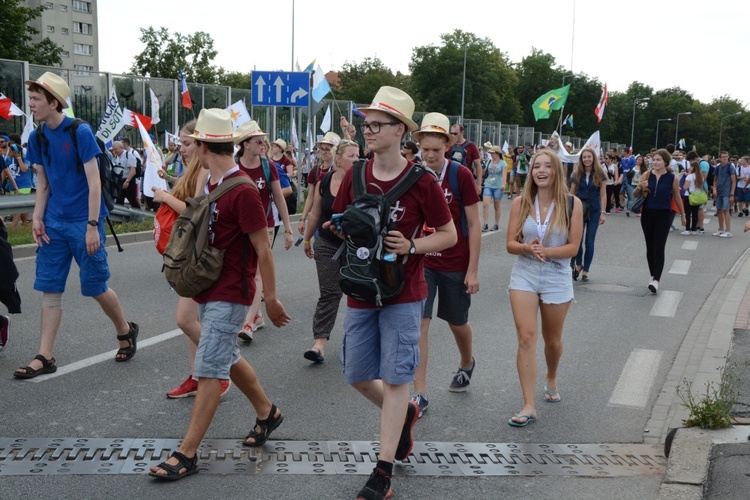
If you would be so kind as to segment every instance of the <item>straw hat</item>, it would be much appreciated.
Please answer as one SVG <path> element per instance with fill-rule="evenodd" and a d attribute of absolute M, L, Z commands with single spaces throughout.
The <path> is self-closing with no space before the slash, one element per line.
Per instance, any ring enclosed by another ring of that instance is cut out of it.
<path fill-rule="evenodd" d="M 42 87 L 46 90 L 61 104 L 63 109 L 68 108 L 67 100 L 70 96 L 70 89 L 66 82 L 58 75 L 50 72 L 46 72 L 37 80 L 28 80 L 24 83 L 28 85 L 36 84 Z"/>
<path fill-rule="evenodd" d="M 284 140 L 279 138 L 280 139 L 276 139 L 273 144 L 277 145 L 282 151 L 285 151 L 287 147 L 287 144 Z"/>
<path fill-rule="evenodd" d="M 213 108 L 211 109 L 203 109 L 201 110 L 196 123 L 195 130 L 191 137 L 202 142 L 217 143 L 234 142 L 238 135 L 233 130 L 233 123 L 228 112 L 222 109 Z"/>
<path fill-rule="evenodd" d="M 383 86 L 377 92 L 370 106 L 358 109 L 366 115 L 368 110 L 380 111 L 390 115 L 402 122 L 406 125 L 409 131 L 413 132 L 419 128 L 412 118 L 414 112 L 415 106 L 413 99 L 403 91 L 397 88 L 388 86 Z"/>
<path fill-rule="evenodd" d="M 447 116 L 440 113 L 433 113 L 435 112 L 426 114 L 423 118 L 421 126 L 418 131 L 417 131 L 412 134 L 417 141 L 421 141 L 422 135 L 426 133 L 435 133 L 443 135 L 446 137 L 451 145 L 455 144 L 457 137 L 450 134 L 450 121 Z"/>
<path fill-rule="evenodd" d="M 328 144 L 334 146 L 338 145 L 341 140 L 340 136 L 333 132 L 328 132 L 321 140 L 316 143 L 316 146 L 322 144 Z"/>
<path fill-rule="evenodd" d="M 492 148 L 492 143 L 489 141 L 488 141 L 483 144 L 484 149 L 485 148 L 488 149 Z"/>
<path fill-rule="evenodd" d="M 495 153 L 501 156 L 502 157 L 504 153 L 503 152 L 501 148 L 502 147 L 495 145 L 497 146 L 492 146 L 489 151 L 491 153 Z"/>
<path fill-rule="evenodd" d="M 251 137 L 260 136 L 267 136 L 267 134 L 261 130 L 258 124 L 254 119 L 239 126 L 236 131 L 237 138 L 234 142 L 238 144 L 242 142 Z"/>

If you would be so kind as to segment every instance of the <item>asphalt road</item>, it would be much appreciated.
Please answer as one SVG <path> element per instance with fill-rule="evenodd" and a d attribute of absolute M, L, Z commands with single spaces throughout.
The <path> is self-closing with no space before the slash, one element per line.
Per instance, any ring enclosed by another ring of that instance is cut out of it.
<path fill-rule="evenodd" d="M 575 283 L 576 301 L 570 309 L 563 337 L 565 351 L 558 376 L 563 403 L 549 406 L 540 401 L 544 379 L 541 337 L 539 345 L 538 421 L 523 430 L 508 426 L 505 421 L 523 406 L 515 367 L 516 337 L 506 291 L 513 259 L 505 250 L 505 231 L 509 203 L 504 200 L 502 232 L 484 236 L 480 268 L 480 293 L 474 297 L 470 318 L 474 329 L 477 366 L 469 391 L 459 395 L 446 391 L 459 359 L 448 326 L 433 321 L 428 382 L 431 406 L 414 431 L 418 441 L 501 443 L 640 443 L 654 403 L 690 323 L 717 281 L 725 275 L 746 247 L 739 219 L 734 219 L 734 239 L 713 238 L 715 219 L 706 225 L 706 236 L 670 235 L 660 297 L 676 291 L 674 317 L 652 316 L 655 298 L 645 289 L 649 279 L 639 219 L 613 213 L 599 233 L 590 284 Z M 168 400 L 164 393 L 185 379 L 189 369 L 184 339 L 178 337 L 141 348 L 130 363 L 104 361 L 56 378 L 35 383 L 12 380 L 12 371 L 32 359 L 38 346 L 40 294 L 33 292 L 34 258 L 18 259 L 24 315 L 14 317 L 10 344 L 0 356 L 0 413 L 3 417 L 2 437 L 84 437 L 179 438 L 185 433 L 193 400 Z M 268 324 L 242 352 L 255 368 L 268 394 L 286 416 L 274 439 L 329 441 L 378 439 L 377 410 L 344 383 L 337 357 L 341 344 L 344 302 L 322 365 L 310 365 L 301 355 L 312 344 L 311 321 L 318 293 L 314 265 L 297 246 L 286 252 L 276 244 L 278 294 L 294 321 L 282 330 Z M 140 476 L 6 476 L 1 479 L 3 498 L 28 498 L 49 495 L 82 498 L 141 498 L 167 495 L 188 498 L 353 498 L 366 479 L 362 476 L 199 475 L 175 484 L 161 484 Z M 661 477 L 606 478 L 512 477 L 395 477 L 396 498 L 654 498 L 659 487 Z M 110 252 L 111 286 L 119 295 L 129 319 L 141 324 L 140 341 L 174 330 L 175 297 L 160 272 L 161 260 L 150 242 L 125 245 L 125 253 Z M 92 300 L 80 297 L 76 266 L 72 268 L 55 355 L 60 368 L 116 348 L 115 334 L 108 320 Z M 223 399 L 207 438 L 235 438 L 245 436 L 256 418 L 251 407 L 235 387 Z M 610 403 L 626 364 L 636 349 L 658 353 L 652 376 L 641 376 L 631 392 L 643 394 L 643 405 L 619 406 Z M 690 261 L 688 274 L 668 274 L 675 260 Z M 697 241 L 695 250 L 682 248 L 685 241 Z"/>

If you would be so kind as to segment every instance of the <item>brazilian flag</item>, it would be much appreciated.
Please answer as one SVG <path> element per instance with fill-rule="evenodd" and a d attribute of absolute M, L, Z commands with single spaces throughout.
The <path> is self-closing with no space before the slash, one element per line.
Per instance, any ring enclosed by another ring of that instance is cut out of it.
<path fill-rule="evenodd" d="M 542 95 L 533 103 L 532 107 L 536 122 L 537 120 L 549 118 L 551 115 L 551 111 L 561 109 L 565 104 L 569 93 L 570 83 L 564 87 L 552 90 Z"/>

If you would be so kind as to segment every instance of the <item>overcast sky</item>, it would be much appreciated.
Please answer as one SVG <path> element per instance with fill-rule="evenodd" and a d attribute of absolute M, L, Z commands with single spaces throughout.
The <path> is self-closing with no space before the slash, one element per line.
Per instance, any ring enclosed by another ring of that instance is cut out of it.
<path fill-rule="evenodd" d="M 518 62 L 534 48 L 553 55 L 560 66 L 608 84 L 609 91 L 624 91 L 635 79 L 658 90 L 680 86 L 705 104 L 724 94 L 750 104 L 750 82 L 748 64 L 749 33 L 745 25 L 750 9 L 743 1 L 678 2 L 671 0 L 631 0 L 627 2 L 608 0 L 541 0 L 506 2 L 491 0 L 471 0 L 431 2 L 404 0 L 380 0 L 376 2 L 329 0 L 296 0 L 294 20 L 294 58 L 303 68 L 316 57 L 324 71 L 338 70 L 345 61 L 360 62 L 366 57 L 379 57 L 387 67 L 407 73 L 413 47 L 440 43 L 440 35 L 460 29 L 489 39 L 514 62 Z M 128 71 L 143 46 L 138 40 L 141 26 L 167 27 L 172 33 L 208 32 L 214 40 L 218 55 L 214 62 L 229 71 L 292 70 L 292 0 L 253 2 L 246 0 L 215 0 L 211 2 L 191 0 L 102 0 L 98 2 L 100 58 L 100 70 L 116 73 Z"/>

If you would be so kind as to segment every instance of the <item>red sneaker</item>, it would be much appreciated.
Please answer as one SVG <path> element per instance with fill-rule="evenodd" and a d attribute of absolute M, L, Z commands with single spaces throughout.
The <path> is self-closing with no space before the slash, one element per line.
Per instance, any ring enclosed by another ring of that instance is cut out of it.
<path fill-rule="evenodd" d="M 231 380 L 221 380 L 221 388 L 220 397 L 227 393 L 231 385 Z"/>
<path fill-rule="evenodd" d="M 191 377 L 193 376 L 188 376 L 188 378 L 179 386 L 167 392 L 167 397 L 173 399 L 191 397 L 193 397 L 197 394 L 198 382 Z"/>
<path fill-rule="evenodd" d="M 6 345 L 8 340 L 10 325 L 10 316 L 0 316 L 0 351 L 2 351 Z"/>

